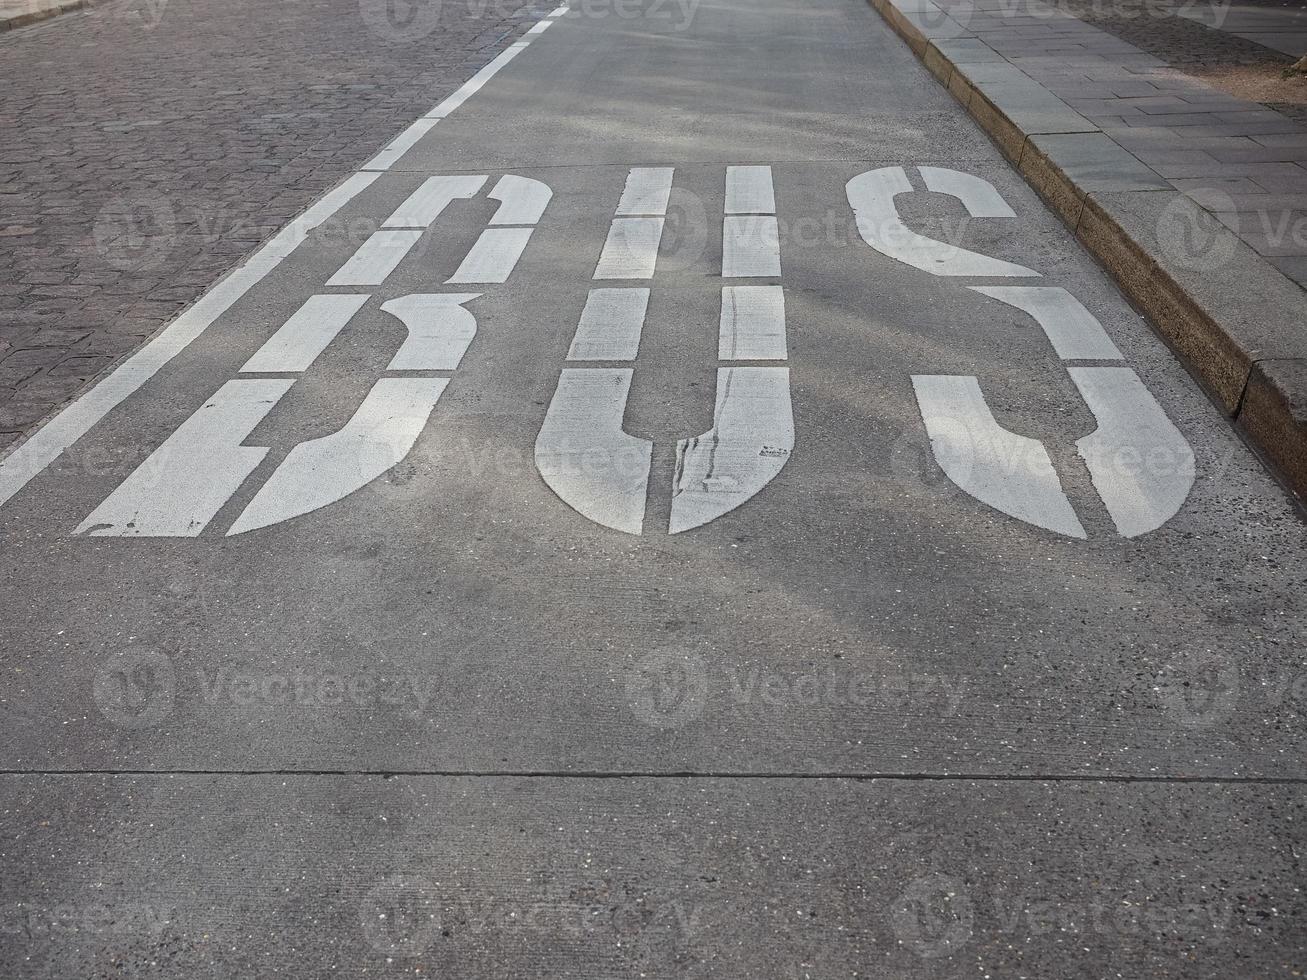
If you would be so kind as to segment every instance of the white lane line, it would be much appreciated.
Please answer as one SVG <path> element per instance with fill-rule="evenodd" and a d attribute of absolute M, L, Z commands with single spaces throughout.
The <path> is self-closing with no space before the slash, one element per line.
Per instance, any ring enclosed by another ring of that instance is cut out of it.
<path fill-rule="evenodd" d="M 970 289 L 1022 310 L 1034 318 L 1044 332 L 1059 358 L 1066 360 L 1120 360 L 1123 356 L 1109 338 L 1099 322 L 1074 296 L 1061 287 L 1041 286 L 971 286 Z"/>
<path fill-rule="evenodd" d="M 380 152 L 360 169 L 364 171 L 386 171 L 395 164 L 442 119 L 459 107 L 481 88 L 501 69 L 568 10 L 565 5 L 556 9 L 526 31 L 522 40 L 517 41 L 481 70 L 450 96 L 408 127 Z"/>
<path fill-rule="evenodd" d="M 614 218 L 593 277 L 598 280 L 613 279 L 651 279 L 654 274 L 664 222 L 663 217 L 634 217 L 630 218 Z"/>
<path fill-rule="evenodd" d="M 713 429 L 691 440 L 678 440 L 669 532 L 674 534 L 708 523 L 746 502 L 770 483 L 787 463 L 795 442 L 788 367 L 727 367 L 718 369 Z"/>
<path fill-rule="evenodd" d="M 364 165 L 361 169 L 365 171 L 386 171 L 392 166 L 440 121 L 436 119 L 420 118 L 411 124 L 389 144 Z"/>
<path fill-rule="evenodd" d="M 370 236 L 327 282 L 327 286 L 378 286 L 389 276 L 421 238 L 422 230 L 382 230 L 374 231 Z"/>
<path fill-rule="evenodd" d="M 725 286 L 721 293 L 718 358 L 722 360 L 785 360 L 787 356 L 786 329 L 783 287 L 778 285 L 765 286 Z"/>
<path fill-rule="evenodd" d="M 490 221 L 490 226 L 515 225 L 534 225 L 539 221 L 553 196 L 551 188 L 541 181 L 512 174 L 501 177 L 488 196 L 502 203 Z"/>
<path fill-rule="evenodd" d="M 100 536 L 197 536 L 263 459 L 269 449 L 240 445 L 293 384 L 291 379 L 241 379 L 227 382 L 216 394 L 171 434 L 74 532 Z"/>
<path fill-rule="evenodd" d="M 141 387 L 298 247 L 313 230 L 375 181 L 377 173 L 355 173 L 293 221 L 251 256 L 249 260 L 225 277 L 142 348 L 48 422 L 0 462 L 0 504 L 5 503 L 57 457 L 94 427 L 103 417 Z"/>
<path fill-rule="evenodd" d="M 615 215 L 620 216 L 665 216 L 668 205 L 674 172 L 674 168 L 632 168 L 629 172 Z"/>
<path fill-rule="evenodd" d="M 442 378 L 384 378 L 377 381 L 348 423 L 334 434 L 296 444 L 227 533 L 233 535 L 274 524 L 320 509 L 349 495 L 387 472 L 407 456 L 427 423 L 450 379 Z"/>
<path fill-rule="evenodd" d="M 484 175 L 442 175 L 427 178 L 385 221 L 382 228 L 426 228 L 432 225 L 436 219 L 453 200 L 471 198 L 477 194 L 488 178 Z"/>
<path fill-rule="evenodd" d="M 632 369 L 564 368 L 535 444 L 535 464 L 545 482 L 563 502 L 588 519 L 615 530 L 638 535 L 642 531 L 653 443 L 624 433 L 622 424 L 633 373 Z"/>
<path fill-rule="evenodd" d="M 1196 477 L 1193 450 L 1133 370 L 1123 367 L 1071 367 L 1068 372 L 1099 425 L 1095 432 L 1077 441 L 1077 450 L 1085 462 L 1094 485 L 1122 536 L 1133 537 L 1156 529 L 1176 514 L 1186 500 Z"/>
<path fill-rule="evenodd" d="M 895 195 L 914 191 L 903 167 L 887 167 L 861 173 L 846 184 L 846 196 L 853 209 L 859 234 L 869 246 L 888 257 L 934 275 L 953 276 L 1037 277 L 1039 273 L 1025 267 L 973 252 L 954 244 L 939 241 L 914 233 L 903 224 L 894 202 Z M 974 216 L 988 216 L 984 212 L 994 210 L 989 192 L 981 191 L 977 201 L 972 182 L 951 181 L 937 175 L 934 180 L 937 187 L 949 186 Z M 995 194 L 991 185 L 979 178 L 974 178 Z M 992 216 L 1005 217 L 1011 214 L 1004 204 L 1005 213 Z"/>
<path fill-rule="evenodd" d="M 723 225 L 723 245 L 722 278 L 780 277 L 781 273 L 777 219 L 773 216 L 741 215 L 725 217 Z"/>
<path fill-rule="evenodd" d="M 445 118 L 483 88 L 492 78 L 529 45 L 528 41 L 519 41 L 511 45 L 485 66 L 453 93 L 426 114 L 425 118 Z"/>
<path fill-rule="evenodd" d="M 648 287 L 631 288 L 597 288 L 590 291 L 567 356 L 567 360 L 589 360 L 612 361 L 634 360 L 637 355 L 650 294 Z"/>
<path fill-rule="evenodd" d="M 492 284 L 505 282 L 513 272 L 527 245 L 534 229 L 530 227 L 520 228 L 490 228 L 483 231 L 452 277 L 446 281 L 451 284 Z"/>
<path fill-rule="evenodd" d="M 477 328 L 475 317 L 461 305 L 479 297 L 480 293 L 458 294 L 412 294 L 383 303 L 381 309 L 399 319 L 407 329 L 408 335 L 388 365 L 386 370 L 456 370 L 476 334 Z"/>
<path fill-rule="evenodd" d="M 1061 488 L 1060 482 L 1045 448 L 1040 441 L 1013 433 L 999 425 L 991 413 L 975 376 L 911 376 L 934 456 L 944 473 L 960 489 L 993 508 L 1035 526 L 1080 539 L 1087 536 Z"/>
<path fill-rule="evenodd" d="M 776 208 L 771 170 L 770 166 L 727 166 L 726 175 L 725 213 L 730 215 L 743 214 L 775 214 Z"/>
<path fill-rule="evenodd" d="M 310 297 L 241 368 L 241 372 L 304 372 L 326 348 L 369 298 L 369 294 L 318 294 Z"/>

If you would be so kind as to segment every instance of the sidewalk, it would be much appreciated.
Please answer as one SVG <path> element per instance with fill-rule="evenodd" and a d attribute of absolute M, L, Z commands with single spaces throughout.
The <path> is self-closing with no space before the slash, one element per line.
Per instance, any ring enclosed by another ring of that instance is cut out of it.
<path fill-rule="evenodd" d="M 1245 1 L 1228 6 L 1181 8 L 1179 15 L 1218 30 L 1224 31 L 1291 56 L 1296 59 L 1307 53 L 1307 10 L 1283 5 L 1269 6 Z"/>
<path fill-rule="evenodd" d="M 94 0 L 0 0 L 0 32 L 22 27 L 57 15 L 93 5 Z"/>
<path fill-rule="evenodd" d="M 871 0 L 876 7 L 1117 279 L 1213 395 L 1276 466 L 1299 496 L 1307 495 L 1307 173 L 1307 127 L 1256 102 L 1244 101 L 1178 71 L 1157 57 L 1039 0 Z"/>

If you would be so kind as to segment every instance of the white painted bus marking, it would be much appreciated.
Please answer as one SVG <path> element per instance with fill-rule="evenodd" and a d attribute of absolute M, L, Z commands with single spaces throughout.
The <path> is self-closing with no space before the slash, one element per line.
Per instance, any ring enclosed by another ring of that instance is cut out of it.
<path fill-rule="evenodd" d="M 396 208 L 383 224 L 383 228 L 428 228 L 453 200 L 469 199 L 476 195 L 487 180 L 486 175 L 443 175 L 429 177 Z"/>
<path fill-rule="evenodd" d="M 310 297 L 241 368 L 241 372 L 304 372 L 326 348 L 369 298 L 369 294 L 319 294 Z"/>
<path fill-rule="evenodd" d="M 562 501 L 583 516 L 603 526 L 638 536 L 642 531 L 652 454 L 652 442 L 627 435 L 622 426 L 633 373 L 632 369 L 564 368 L 535 444 L 535 463 L 544 481 Z"/>
<path fill-rule="evenodd" d="M 933 454 L 944 473 L 960 489 L 993 508 L 1035 526 L 1080 539 L 1087 538 L 1084 529 L 1066 497 L 1047 452 L 1041 441 L 1016 434 L 999 425 L 990 411 L 976 377 L 912 375 L 912 381 Z"/>
<path fill-rule="evenodd" d="M 100 536 L 197 536 L 264 458 L 269 449 L 240 445 L 294 383 L 288 379 L 242 379 L 229 381 L 165 440 L 74 532 Z"/>
<path fill-rule="evenodd" d="M 762 286 L 725 286 L 721 293 L 718 358 L 722 360 L 783 360 L 787 358 L 786 328 L 783 286 L 775 285 Z"/>
<path fill-rule="evenodd" d="M 517 225 L 535 225 L 540 220 L 553 196 L 552 189 L 542 181 L 510 174 L 501 177 L 489 194 L 490 199 L 502 202 L 490 222 L 490 226 Z"/>
<path fill-rule="evenodd" d="M 476 317 L 462 305 L 479 297 L 480 293 L 458 294 L 412 294 L 384 303 L 380 309 L 400 319 L 409 333 L 386 368 L 390 371 L 411 370 L 456 370 L 477 332 Z"/>
<path fill-rule="evenodd" d="M 631 217 L 627 218 L 614 218 L 593 277 L 597 280 L 628 279 L 651 279 L 654 274 L 664 222 L 663 217 Z"/>
<path fill-rule="evenodd" d="M 389 276 L 421 238 L 422 230 L 389 230 L 383 229 L 374 232 L 327 282 L 327 286 L 378 286 Z"/>
<path fill-rule="evenodd" d="M 770 166 L 728 166 L 726 172 L 725 213 L 729 215 L 748 214 L 775 214 L 776 206 Z"/>
<path fill-rule="evenodd" d="M 483 231 L 453 276 L 446 281 L 451 284 L 493 284 L 505 282 L 513 272 L 533 233 L 533 227 L 519 228 L 489 228 Z"/>
<path fill-rule="evenodd" d="M 788 367 L 723 367 L 718 369 L 713 428 L 700 436 L 677 443 L 669 535 L 679 533 L 707 523 L 740 506 L 767 486 L 787 463 L 795 443 Z"/>
<path fill-rule="evenodd" d="M 777 217 L 758 215 L 727 215 L 723 222 L 723 249 L 722 278 L 780 277 L 781 273 Z"/>
<path fill-rule="evenodd" d="M 1123 356 L 1109 338 L 1099 322 L 1074 296 L 1061 287 L 1043 286 L 971 286 L 970 289 L 1022 310 L 1031 316 L 1043 330 L 1058 357 L 1063 360 L 1119 360 Z"/>
<path fill-rule="evenodd" d="M 665 216 L 671 191 L 674 168 L 633 168 L 629 171 L 621 198 L 615 212 L 616 216 Z"/>
<path fill-rule="evenodd" d="M 999 193 L 992 183 L 976 175 L 954 169 L 928 166 L 919 166 L 918 170 L 927 189 L 932 192 L 950 195 L 962 201 L 971 216 L 981 218 L 1015 218 L 1016 214 Z"/>
<path fill-rule="evenodd" d="M 1098 429 L 1076 442 L 1078 452 L 1084 460 L 1094 485 L 1121 535 L 1129 538 L 1155 530 L 1175 515 L 1185 501 L 1195 480 L 1195 459 L 1190 446 L 1134 371 L 1124 367 L 1070 367 L 1069 374 L 1098 423 Z"/>
<path fill-rule="evenodd" d="M 444 378 L 384 378 L 377 381 L 347 424 L 335 433 L 297 444 L 272 474 L 227 533 L 234 535 L 301 516 L 336 502 L 367 485 L 403 460 L 416 442 L 449 380 Z"/>
<path fill-rule="evenodd" d="M 894 202 L 895 195 L 914 191 L 902 167 L 885 167 L 863 173 L 851 179 L 846 186 L 847 198 L 854 212 L 859 234 L 870 247 L 891 258 L 937 276 L 1039 277 L 1039 273 L 1025 267 L 973 252 L 956 245 L 937 241 L 913 232 L 903 224 Z M 993 187 L 980 178 L 965 180 L 944 177 L 937 167 L 933 181 L 936 186 L 958 197 L 973 217 L 984 217 L 995 211 Z M 1002 211 L 991 216 L 1010 217 L 1011 210 L 1002 204 Z"/>
<path fill-rule="evenodd" d="M 590 290 L 567 356 L 568 360 L 589 360 L 612 361 L 634 360 L 637 355 L 651 290 L 643 287 L 599 288 Z"/>

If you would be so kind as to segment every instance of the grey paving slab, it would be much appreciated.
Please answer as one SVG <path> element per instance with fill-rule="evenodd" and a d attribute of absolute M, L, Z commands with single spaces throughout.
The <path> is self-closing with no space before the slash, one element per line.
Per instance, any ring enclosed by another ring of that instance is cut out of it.
<path fill-rule="evenodd" d="M 1141 160 L 1101 133 L 1092 134 L 1036 135 L 1031 137 L 1031 142 L 1085 191 L 1115 190 L 1119 191 L 1165 189 L 1171 185 Z"/>

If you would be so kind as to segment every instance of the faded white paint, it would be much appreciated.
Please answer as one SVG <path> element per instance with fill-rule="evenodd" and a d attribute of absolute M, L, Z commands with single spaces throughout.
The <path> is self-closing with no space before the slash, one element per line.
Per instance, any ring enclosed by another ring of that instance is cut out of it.
<path fill-rule="evenodd" d="M 422 237 L 422 230 L 390 230 L 382 229 L 372 233 L 369 237 L 327 282 L 327 286 L 376 286 L 381 284 L 395 269 Z"/>
<path fill-rule="evenodd" d="M 383 223 L 383 228 L 428 228 L 453 200 L 469 199 L 476 195 L 487 180 L 486 175 L 440 175 L 427 178 Z"/>
<path fill-rule="evenodd" d="M 377 381 L 349 422 L 335 433 L 296 445 L 273 473 L 227 533 L 232 536 L 306 514 L 340 500 L 387 472 L 409 454 L 449 381 L 444 378 L 384 378 Z"/>
<path fill-rule="evenodd" d="M 773 216 L 755 215 L 727 215 L 723 223 L 723 246 L 722 277 L 727 278 L 779 277 L 781 273 L 777 219 Z"/>
<path fill-rule="evenodd" d="M 1071 367 L 1069 374 L 1099 424 L 1095 432 L 1076 441 L 1077 449 L 1086 464 L 1094 486 L 1106 506 L 1120 534 L 1129 538 L 1155 530 L 1176 514 L 1186 500 L 1196 477 L 1193 450 L 1133 370 L 1123 367 Z"/>
<path fill-rule="evenodd" d="M 1029 314 L 1043 330 L 1059 358 L 1066 360 L 1120 360 L 1122 355 L 1109 338 L 1099 322 L 1074 296 L 1061 287 L 1043 286 L 971 286 L 972 290 L 1005 303 Z"/>
<path fill-rule="evenodd" d="M 446 282 L 452 284 L 493 284 L 505 282 L 515 269 L 533 233 L 533 227 L 519 228 L 488 228 L 482 233 L 456 271 Z"/>
<path fill-rule="evenodd" d="M 369 294 L 319 294 L 310 297 L 258 351 L 242 367 L 242 372 L 304 372 L 326 348 L 369 298 Z"/>
<path fill-rule="evenodd" d="M 794 446 L 794 427 L 787 367 L 722 367 L 717 370 L 717 386 L 713 428 L 698 437 L 678 441 L 669 533 L 674 534 L 705 524 L 742 505 L 769 484 L 787 463 Z"/>
<path fill-rule="evenodd" d="M 270 451 L 265 448 L 240 445 L 294 383 L 288 379 L 241 379 L 229 381 L 198 409 L 79 526 L 75 532 L 99 536 L 197 536 Z"/>
<path fill-rule="evenodd" d="M 386 370 L 456 370 L 477 332 L 476 317 L 462 305 L 479 297 L 480 293 L 455 294 L 412 294 L 384 303 L 380 309 L 399 318 L 409 332 L 388 366 Z"/>
<path fill-rule="evenodd" d="M 667 210 L 673 178 L 674 168 L 633 168 L 629 171 L 621 198 L 615 212 L 616 216 L 664 216 Z"/>
<path fill-rule="evenodd" d="M 786 325 L 783 287 L 776 285 L 762 286 L 725 286 L 721 292 L 718 357 L 722 360 L 783 360 L 787 359 Z"/>
<path fill-rule="evenodd" d="M 664 222 L 663 217 L 629 217 L 625 218 L 614 218 L 593 277 L 597 280 L 626 279 L 651 279 L 654 274 Z"/>
<path fill-rule="evenodd" d="M 894 202 L 896 195 L 913 192 L 913 188 L 902 167 L 887 167 L 861 173 L 846 184 L 847 198 L 854 212 L 859 234 L 868 245 L 890 258 L 938 276 L 1039 277 L 1036 271 L 917 234 L 903 224 Z M 1011 211 L 1004 204 L 997 214 L 994 202 L 997 192 L 981 177 L 968 180 L 944 179 L 942 170 L 937 170 L 934 180 L 937 187 L 950 187 L 974 217 L 1011 217 Z"/>
<path fill-rule="evenodd" d="M 630 368 L 564 368 L 536 441 L 534 459 L 543 480 L 563 502 L 585 517 L 607 528 L 638 535 L 642 531 L 653 444 L 623 432 L 622 424 L 633 373 Z"/>
<path fill-rule="evenodd" d="M 567 356 L 569 360 L 590 360 L 613 361 L 634 360 L 637 355 L 650 293 L 647 287 L 599 288 L 590 290 Z"/>
<path fill-rule="evenodd" d="M 1040 441 L 1010 432 L 994 419 L 975 376 L 911 376 L 934 456 L 944 473 L 957 487 L 984 503 L 1019 520 L 1067 536 L 1083 539 L 1087 536 L 1063 490 L 1048 453 Z"/>
<path fill-rule="evenodd" d="M 725 198 L 725 213 L 729 215 L 748 214 L 776 214 L 776 208 L 771 168 L 767 166 L 729 166 L 726 171 Z"/>
<path fill-rule="evenodd" d="M 510 174 L 501 177 L 489 194 L 489 198 L 502 202 L 489 223 L 491 226 L 514 225 L 535 225 L 541 218 L 553 196 L 551 188 L 541 181 Z"/>

